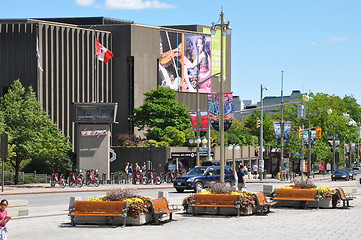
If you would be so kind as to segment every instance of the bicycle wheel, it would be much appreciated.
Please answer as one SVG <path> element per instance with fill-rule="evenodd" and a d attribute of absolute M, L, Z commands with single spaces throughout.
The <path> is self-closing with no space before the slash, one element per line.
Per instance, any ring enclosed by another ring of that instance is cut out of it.
<path fill-rule="evenodd" d="M 59 179 L 59 184 L 61 188 L 65 188 L 66 184 L 64 180 L 62 178 L 60 181 Z"/>
<path fill-rule="evenodd" d="M 160 183 L 162 182 L 160 177 L 158 176 L 156 176 L 155 184 L 158 185 L 162 184 Z"/>
<path fill-rule="evenodd" d="M 93 183 L 95 187 L 98 187 L 100 184 L 99 178 L 95 177 L 94 181 L 95 180 Z"/>
<path fill-rule="evenodd" d="M 51 187 L 55 187 L 56 182 L 52 179 L 50 183 Z"/>
<path fill-rule="evenodd" d="M 70 177 L 67 179 L 67 182 L 68 186 L 72 186 L 74 183 L 73 179 Z"/>

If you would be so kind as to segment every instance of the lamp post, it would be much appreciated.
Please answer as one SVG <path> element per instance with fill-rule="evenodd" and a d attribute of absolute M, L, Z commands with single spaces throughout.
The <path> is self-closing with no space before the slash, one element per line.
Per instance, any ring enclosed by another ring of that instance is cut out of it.
<path fill-rule="evenodd" d="M 228 147 L 229 150 L 232 150 L 232 158 L 233 164 L 232 169 L 235 173 L 237 171 L 236 167 L 235 154 L 235 150 L 239 150 L 240 148 L 241 147 L 237 144 L 230 144 Z"/>
<path fill-rule="evenodd" d="M 332 112 L 331 108 L 324 108 L 320 110 L 315 112 L 311 113 L 308 114 L 308 165 L 307 174 L 309 178 L 311 175 L 312 160 L 311 151 L 311 122 L 311 116 L 316 114 L 324 110 L 327 110 L 328 115 L 329 114 L 333 113 Z"/>
<path fill-rule="evenodd" d="M 263 87 L 261 83 L 260 100 L 261 107 L 260 112 L 260 123 L 261 121 L 260 128 L 260 148 L 259 155 L 260 153 L 259 161 L 260 179 L 261 180 L 263 180 L 264 167 L 263 150 L 263 90 L 268 90 L 267 87 Z"/>
<path fill-rule="evenodd" d="M 224 105 L 223 82 L 225 78 L 224 75 L 224 62 L 223 55 L 224 42 L 223 44 L 224 39 L 223 39 L 226 35 L 231 33 L 232 28 L 231 30 L 230 22 L 225 23 L 224 15 L 223 10 L 222 10 L 220 14 L 220 23 L 218 24 L 212 23 L 211 32 L 212 35 L 215 35 L 217 28 L 220 28 L 221 32 L 221 54 L 220 59 L 221 57 L 220 78 L 220 93 L 219 114 L 220 116 L 219 121 L 220 143 L 220 172 L 221 170 L 220 178 L 220 182 L 223 183 L 225 182 L 224 172 L 225 166 L 224 142 Z"/>

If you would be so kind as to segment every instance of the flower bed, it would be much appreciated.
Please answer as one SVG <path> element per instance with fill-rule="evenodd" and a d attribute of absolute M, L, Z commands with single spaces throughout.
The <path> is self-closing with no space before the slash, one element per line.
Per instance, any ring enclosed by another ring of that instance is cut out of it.
<path fill-rule="evenodd" d="M 240 195 L 240 207 L 241 215 L 249 215 L 255 213 L 256 207 L 255 200 L 253 194 L 250 192 L 240 191 L 236 191 L 230 186 L 225 184 L 219 183 L 211 183 L 209 189 L 203 190 L 197 194 L 204 194 L 208 195 L 217 194 L 225 194 Z M 187 213 L 189 212 L 189 208 L 195 200 L 195 198 L 196 194 L 191 194 L 183 199 L 182 205 L 184 209 Z M 223 210 L 225 214 L 229 213 L 231 209 L 225 209 Z M 211 209 L 206 209 L 207 213 L 211 213 L 213 212 L 209 210 Z"/>
<path fill-rule="evenodd" d="M 317 187 L 310 178 L 305 180 L 295 180 L 293 181 L 293 185 L 287 185 L 280 188 L 299 189 L 317 189 L 318 191 L 318 195 L 320 199 L 332 199 L 333 194 L 337 193 L 336 192 L 336 190 L 334 190 L 329 187 Z"/>
<path fill-rule="evenodd" d="M 287 189 L 316 189 L 317 191 L 318 202 L 308 202 L 307 205 L 309 207 L 314 207 L 327 208 L 331 207 L 331 203 L 332 197 L 336 192 L 336 190 L 330 189 L 332 188 L 326 186 L 324 187 L 318 187 L 313 183 L 311 179 L 308 179 L 304 180 L 295 180 L 293 181 L 293 185 L 287 185 L 280 188 Z M 291 206 L 295 205 L 291 202 L 285 201 L 278 201 L 277 206 Z"/>
<path fill-rule="evenodd" d="M 91 197 L 86 200 L 89 201 L 128 201 L 128 210 L 126 220 L 127 225 L 142 225 L 152 221 L 152 217 L 148 210 L 150 206 L 149 200 L 153 199 L 151 198 L 137 195 L 137 191 L 135 189 L 123 188 L 114 188 L 106 191 L 106 195 L 99 197 Z M 78 224 L 106 224 L 107 222 L 105 217 L 95 216 L 76 216 L 74 221 Z M 114 224 L 121 224 L 123 221 L 123 217 L 113 217 L 112 222 Z"/>

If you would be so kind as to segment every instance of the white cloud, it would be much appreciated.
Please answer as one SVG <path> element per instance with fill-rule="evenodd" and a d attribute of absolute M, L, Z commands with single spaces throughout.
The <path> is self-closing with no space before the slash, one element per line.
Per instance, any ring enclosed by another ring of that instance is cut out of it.
<path fill-rule="evenodd" d="M 325 41 L 321 42 L 313 41 L 312 40 L 311 45 L 315 46 L 328 45 L 334 44 L 338 42 L 346 41 L 349 39 L 345 37 L 331 37 Z"/>
<path fill-rule="evenodd" d="M 76 0 L 76 3 L 81 6 L 89 6 L 94 5 L 92 4 L 96 1 L 94 0 Z"/>
<path fill-rule="evenodd" d="M 106 0 L 105 2 L 105 6 L 103 6 L 107 9 L 132 9 L 137 10 L 153 8 L 177 8 L 175 7 L 177 6 L 166 3 L 161 2 L 157 0 Z"/>

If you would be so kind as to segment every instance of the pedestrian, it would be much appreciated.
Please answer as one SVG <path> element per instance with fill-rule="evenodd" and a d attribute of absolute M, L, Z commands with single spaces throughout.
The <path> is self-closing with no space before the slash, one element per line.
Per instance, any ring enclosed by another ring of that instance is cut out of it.
<path fill-rule="evenodd" d="M 139 172 L 141 172 L 141 169 L 139 165 L 137 164 L 139 163 L 135 163 L 134 170 L 134 171 Z"/>
<path fill-rule="evenodd" d="M 8 201 L 5 199 L 3 199 L 0 204 L 0 240 L 6 240 L 7 238 L 7 232 L 6 225 L 9 221 L 11 218 L 11 216 L 9 216 L 6 210 L 6 208 L 8 205 Z"/>
<path fill-rule="evenodd" d="M 240 165 L 237 172 L 238 182 L 238 190 L 243 191 L 247 191 L 246 180 L 245 176 L 246 176 L 245 170 L 246 172 L 246 167 L 244 165 Z"/>
<path fill-rule="evenodd" d="M 143 164 L 141 168 L 142 172 L 145 173 L 147 172 L 147 166 L 146 162 L 143 162 Z"/>
<path fill-rule="evenodd" d="M 258 174 L 258 165 L 256 164 L 254 164 L 252 168 L 253 174 L 253 178 L 256 179 Z"/>
<path fill-rule="evenodd" d="M 124 168 L 125 174 L 125 178 L 126 176 L 125 183 L 129 182 L 128 181 L 129 177 L 129 167 L 130 163 L 128 162 L 126 162 L 125 169 Z"/>
<path fill-rule="evenodd" d="M 251 172 L 252 174 L 251 170 L 251 166 L 249 165 L 246 169 L 245 167 L 246 174 L 247 172 L 248 179 L 251 179 Z"/>
<path fill-rule="evenodd" d="M 131 184 L 133 179 L 133 168 L 131 163 L 129 163 L 128 170 L 128 182 L 126 182 Z"/>

